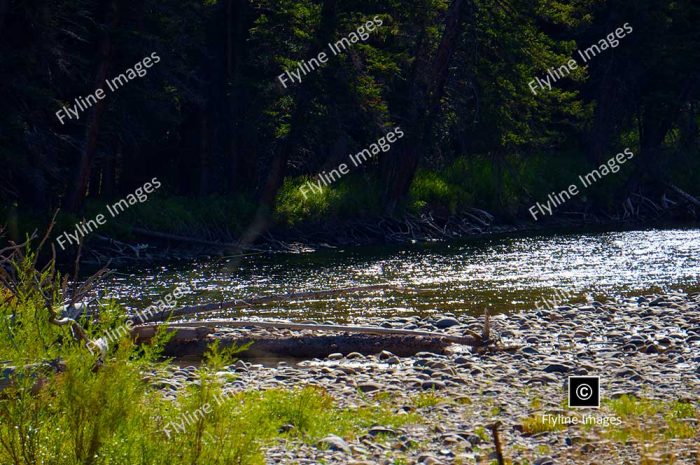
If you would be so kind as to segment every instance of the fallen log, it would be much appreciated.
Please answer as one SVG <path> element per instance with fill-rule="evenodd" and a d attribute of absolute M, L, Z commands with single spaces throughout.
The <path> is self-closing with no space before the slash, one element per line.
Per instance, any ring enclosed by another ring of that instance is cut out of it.
<path fill-rule="evenodd" d="M 441 338 L 418 338 L 397 335 L 385 336 L 366 334 L 355 334 L 351 335 L 299 336 L 278 338 L 216 337 L 222 347 L 251 345 L 245 350 L 235 355 L 239 359 L 271 359 L 288 358 L 301 359 L 324 358 L 333 353 L 349 354 L 354 352 L 366 355 L 378 354 L 383 351 L 388 351 L 398 356 L 406 357 L 414 355 L 419 352 L 428 352 L 443 354 L 450 343 Z M 215 339 L 211 336 L 204 339 L 173 343 L 169 343 L 164 350 L 164 355 L 177 358 L 200 359 L 207 352 L 209 345 Z"/>
<path fill-rule="evenodd" d="M 179 317 L 187 315 L 247 307 L 277 302 L 301 299 L 311 299 L 366 291 L 383 290 L 411 290 L 415 292 L 421 291 L 417 289 L 410 289 L 399 286 L 384 284 L 361 286 L 328 290 L 299 292 L 259 297 L 248 299 L 237 299 L 229 301 L 183 307 L 179 309 L 168 310 L 164 310 L 152 315 L 145 316 L 142 322 L 163 321 L 171 317 Z M 137 316 L 130 318 L 136 323 Z"/>
<path fill-rule="evenodd" d="M 440 338 L 452 343 L 473 346 L 482 346 L 482 337 L 470 330 L 467 335 L 462 336 L 426 331 L 389 328 L 362 326 L 315 324 L 307 324 L 301 323 L 220 319 L 212 319 L 210 320 L 169 323 L 165 325 L 168 329 L 176 329 L 180 328 L 191 330 L 195 328 L 240 328 L 255 327 L 273 329 L 306 330 L 344 332 L 358 334 L 393 335 L 399 335 L 415 337 L 423 337 Z M 158 326 L 149 325 L 132 327 L 132 336 L 139 338 L 151 338 L 155 333 Z"/>
<path fill-rule="evenodd" d="M 462 336 L 458 336 L 434 332 L 372 327 L 337 325 L 322 325 L 281 322 L 257 321 L 209 320 L 205 321 L 192 321 L 166 324 L 167 330 L 175 333 L 165 348 L 165 355 L 176 357 L 202 357 L 207 350 L 208 345 L 215 340 L 219 340 L 223 347 L 251 344 L 246 350 L 236 355 L 241 358 L 261 358 L 280 357 L 303 358 L 321 358 L 333 353 L 341 353 L 346 354 L 354 352 L 370 355 L 386 350 L 400 356 L 409 356 L 421 351 L 441 353 L 452 344 L 460 344 L 479 348 L 483 345 L 481 337 L 473 333 Z M 330 331 L 344 333 L 336 335 L 303 334 L 295 335 L 276 335 L 270 332 L 263 334 L 252 334 L 220 331 L 216 336 L 212 335 L 217 329 L 232 328 L 254 328 L 323 332 Z M 132 327 L 132 336 L 139 342 L 144 342 L 153 337 L 158 327 L 154 325 Z"/>

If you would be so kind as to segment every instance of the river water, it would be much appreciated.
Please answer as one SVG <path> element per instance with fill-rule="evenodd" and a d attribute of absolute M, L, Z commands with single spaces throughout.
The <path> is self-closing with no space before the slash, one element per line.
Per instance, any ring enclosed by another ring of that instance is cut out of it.
<path fill-rule="evenodd" d="M 482 314 L 486 308 L 492 313 L 519 311 L 542 307 L 544 301 L 564 303 L 614 299 L 623 295 L 639 295 L 666 290 L 700 291 L 700 229 L 649 229 L 649 230 L 498 237 L 459 242 L 392 247 L 364 247 L 328 250 L 290 255 L 253 255 L 241 257 L 229 257 L 133 270 L 120 270 L 107 280 L 103 291 L 129 308 L 145 308 L 179 286 L 188 290 L 178 304 L 197 304 L 286 293 L 385 283 L 420 289 L 420 293 L 396 290 L 344 295 L 310 301 L 291 301 L 232 311 L 231 316 L 283 317 L 299 321 L 355 321 L 363 317 L 459 313 Z"/>

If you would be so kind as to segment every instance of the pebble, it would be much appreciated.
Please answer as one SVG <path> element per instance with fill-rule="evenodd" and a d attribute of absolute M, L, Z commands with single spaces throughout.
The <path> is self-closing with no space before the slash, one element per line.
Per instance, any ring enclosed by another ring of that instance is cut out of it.
<path fill-rule="evenodd" d="M 367 383 L 358 384 L 357 388 L 362 392 L 364 393 L 368 393 L 378 391 L 384 389 L 384 388 L 385 387 L 380 384 L 371 382 L 367 382 Z"/>
<path fill-rule="evenodd" d="M 571 369 L 572 368 L 566 365 L 555 363 L 546 366 L 543 370 L 544 372 L 549 373 L 566 373 L 570 371 Z"/>
<path fill-rule="evenodd" d="M 445 388 L 446 387 L 445 383 L 440 381 L 434 380 L 429 380 L 421 383 L 421 388 L 424 390 L 440 390 Z"/>
<path fill-rule="evenodd" d="M 380 426 L 376 426 L 369 429 L 368 434 L 371 436 L 375 436 L 381 434 L 391 436 L 396 436 L 398 433 L 394 430 L 390 428 Z"/>

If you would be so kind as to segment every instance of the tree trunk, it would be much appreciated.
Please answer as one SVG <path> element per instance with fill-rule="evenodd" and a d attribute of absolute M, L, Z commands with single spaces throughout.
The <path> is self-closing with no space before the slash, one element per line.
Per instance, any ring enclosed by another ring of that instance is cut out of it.
<path fill-rule="evenodd" d="M 609 151 L 610 142 L 614 134 L 614 130 L 618 125 L 617 117 L 618 99 L 617 83 L 604 78 L 600 84 L 601 88 L 598 94 L 597 105 L 594 113 L 593 124 L 589 135 L 590 139 L 590 145 L 589 156 L 593 163 L 597 165 L 604 161 Z"/>
<path fill-rule="evenodd" d="M 258 210 L 253 221 L 241 238 L 241 245 L 245 247 L 253 243 L 258 236 L 269 227 L 274 209 L 276 196 L 283 183 L 286 172 L 286 168 L 290 155 L 302 136 L 302 123 L 305 119 L 311 104 L 313 95 L 309 88 L 310 84 L 316 79 L 322 79 L 324 70 L 319 70 L 314 75 L 310 76 L 298 85 L 293 113 L 291 118 L 289 132 L 278 145 L 274 153 L 267 179 L 260 197 Z M 324 48 L 331 39 L 336 27 L 336 20 L 337 0 L 324 0 L 321 15 L 321 22 L 317 36 L 309 51 L 311 56 Z"/>
<path fill-rule="evenodd" d="M 199 109 L 199 130 L 200 134 L 199 141 L 199 165 L 200 169 L 199 184 L 199 195 L 206 196 L 210 191 L 210 179 L 211 181 L 210 170 L 211 166 L 210 159 L 210 131 L 208 119 L 208 112 L 206 108 L 206 103 L 202 103 Z"/>
<path fill-rule="evenodd" d="M 698 140 L 698 128 L 695 107 L 693 102 L 689 102 L 685 104 L 685 108 L 682 114 L 680 126 L 680 134 L 681 146 L 686 149 L 694 147 Z"/>
<path fill-rule="evenodd" d="M 248 3 L 238 0 L 226 0 L 226 48 L 225 52 L 227 84 L 230 95 L 228 102 L 229 106 L 228 111 L 231 119 L 229 127 L 229 157 L 230 183 L 226 191 L 233 192 L 238 192 L 255 176 L 248 176 L 240 171 L 250 172 L 254 162 L 246 161 L 247 155 L 243 147 L 251 145 L 244 142 L 249 135 L 245 130 L 247 109 L 251 107 L 247 106 L 245 90 L 242 86 L 243 76 L 243 64 L 246 58 L 244 45 L 247 31 Z"/>
<path fill-rule="evenodd" d="M 440 106 L 449 72 L 449 64 L 455 50 L 462 27 L 465 0 L 454 0 L 445 15 L 444 28 L 440 43 L 432 60 L 417 58 L 416 71 L 409 90 L 410 100 L 409 113 L 404 120 L 408 122 L 403 129 L 407 136 L 401 145 L 401 150 L 388 152 L 383 165 L 382 175 L 385 187 L 384 198 L 384 206 L 387 213 L 393 213 L 400 201 L 404 199 L 409 190 L 419 164 L 422 153 L 428 145 L 434 121 L 439 116 Z"/>
<path fill-rule="evenodd" d="M 84 144 L 79 163 L 74 188 L 68 200 L 67 209 L 75 214 L 81 211 L 87 190 L 93 163 L 97 149 L 100 130 L 103 114 L 106 107 L 106 98 L 97 100 L 90 112 L 87 123 Z M 118 23 L 118 9 L 115 0 L 109 0 L 105 6 L 107 11 L 106 18 L 112 17 L 110 29 L 104 32 L 99 45 L 101 60 L 97 73 L 95 83 L 95 89 L 102 88 L 111 66 L 113 47 L 111 33 L 116 27 Z"/>
<path fill-rule="evenodd" d="M 679 119 L 679 113 L 684 105 L 695 92 L 698 85 L 698 77 L 691 75 L 675 98 L 669 98 L 662 101 L 658 100 L 647 102 L 643 107 L 639 138 L 640 144 L 639 156 L 635 163 L 635 171 L 624 188 L 626 193 L 634 192 L 647 176 L 652 179 L 654 184 L 663 185 L 663 174 L 660 170 L 660 164 L 664 139 L 673 126 Z"/>
<path fill-rule="evenodd" d="M 116 192 L 117 163 L 117 159 L 122 150 L 120 141 L 117 141 L 114 146 L 111 152 L 104 160 L 102 164 L 102 174 L 101 176 L 102 180 L 100 196 L 107 199 L 113 198 Z"/>

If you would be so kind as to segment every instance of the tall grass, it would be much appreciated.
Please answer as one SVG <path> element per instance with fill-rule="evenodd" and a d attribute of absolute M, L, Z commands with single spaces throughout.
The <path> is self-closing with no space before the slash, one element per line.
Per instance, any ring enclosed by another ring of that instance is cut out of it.
<path fill-rule="evenodd" d="M 331 219 L 358 218 L 375 215 L 381 213 L 381 205 L 379 201 L 382 193 L 377 182 L 357 173 L 352 173 L 332 184 L 315 190 L 308 188 L 307 182 L 314 184 L 314 179 L 306 176 L 286 179 L 277 197 L 276 216 L 280 224 L 293 225 L 306 221 L 311 222 Z M 303 193 L 300 188 L 307 185 Z"/>

